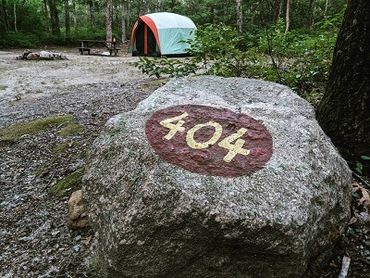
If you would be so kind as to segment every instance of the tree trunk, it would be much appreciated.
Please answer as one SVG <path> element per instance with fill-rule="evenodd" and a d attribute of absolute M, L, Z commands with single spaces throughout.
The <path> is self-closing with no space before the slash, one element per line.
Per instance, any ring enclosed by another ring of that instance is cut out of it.
<path fill-rule="evenodd" d="M 286 34 L 289 30 L 290 26 L 290 1 L 292 0 L 286 0 L 286 16 L 285 14 L 286 22 L 285 32 Z"/>
<path fill-rule="evenodd" d="M 106 41 L 112 41 L 112 0 L 105 0 L 104 4 L 105 12 L 105 18 L 106 36 Z"/>
<path fill-rule="evenodd" d="M 8 26 L 8 21 L 6 9 L 6 4 L 5 0 L 2 0 L 0 10 L 0 17 L 1 15 L 0 22 L 0 33 L 6 33 L 8 30 L 9 24 Z"/>
<path fill-rule="evenodd" d="M 121 0 L 121 21 L 122 37 L 122 42 L 125 42 L 127 38 L 126 25 L 126 17 L 127 17 L 125 5 L 125 0 Z"/>
<path fill-rule="evenodd" d="M 127 12 L 126 28 L 128 28 L 125 30 L 131 30 L 131 8 L 130 1 L 127 1 L 127 8 L 126 12 L 127 10 L 126 14 Z"/>
<path fill-rule="evenodd" d="M 274 23 L 277 23 L 281 15 L 282 4 L 282 0 L 275 0 L 274 9 Z"/>
<path fill-rule="evenodd" d="M 237 18 L 237 27 L 239 32 L 242 33 L 243 29 L 243 15 L 242 4 L 242 0 L 236 0 L 236 4 Z"/>
<path fill-rule="evenodd" d="M 48 2 L 47 0 L 43 0 L 43 8 L 44 18 L 46 22 L 46 31 L 51 32 L 51 24 L 50 13 L 48 7 Z"/>
<path fill-rule="evenodd" d="M 17 1 L 13 0 L 14 1 L 13 3 L 13 7 L 14 23 L 14 31 L 17 32 L 18 32 L 17 25 L 17 13 L 16 6 L 16 2 Z"/>
<path fill-rule="evenodd" d="M 2 8 L 4 20 L 4 24 L 6 28 L 7 31 L 11 29 L 11 25 L 9 21 L 8 13 L 7 8 L 7 2 L 6 0 L 2 0 Z"/>
<path fill-rule="evenodd" d="M 66 41 L 70 41 L 70 23 L 69 0 L 64 0 L 64 4 L 65 18 L 65 29 L 66 37 Z"/>
<path fill-rule="evenodd" d="M 369 161 L 361 161 L 360 157 L 364 155 L 370 156 L 370 47 L 370 0 L 351 0 L 348 5 L 340 32 L 339 33 L 334 53 L 333 62 L 326 92 L 318 108 L 317 115 L 319 121 L 323 129 L 332 140 L 344 157 L 349 161 L 351 166 L 355 165 L 356 161 L 362 162 L 365 166 L 366 174 L 370 177 L 370 165 Z"/>
<path fill-rule="evenodd" d="M 314 14 L 315 4 L 315 0 L 310 0 L 309 3 L 309 15 L 308 24 L 307 24 L 309 28 L 312 28 L 314 23 Z"/>
<path fill-rule="evenodd" d="M 77 26 L 76 8 L 76 0 L 72 0 L 72 13 L 71 15 L 73 27 L 76 28 Z"/>
<path fill-rule="evenodd" d="M 89 0 L 88 2 L 88 6 L 89 20 L 90 27 L 94 27 L 94 2 L 93 0 Z"/>
<path fill-rule="evenodd" d="M 215 7 L 212 5 L 207 6 L 209 7 L 210 18 L 209 21 L 211 24 L 215 24 L 215 19 L 216 21 L 215 16 Z"/>
<path fill-rule="evenodd" d="M 56 4 L 56 0 L 48 0 L 49 9 L 50 13 L 51 25 L 52 34 L 58 36 L 60 36 L 60 29 L 58 13 Z"/>

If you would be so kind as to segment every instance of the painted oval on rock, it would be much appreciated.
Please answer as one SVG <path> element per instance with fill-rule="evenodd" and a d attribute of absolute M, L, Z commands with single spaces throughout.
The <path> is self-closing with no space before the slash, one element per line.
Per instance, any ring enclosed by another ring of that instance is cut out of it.
<path fill-rule="evenodd" d="M 195 105 L 183 105 L 179 106 L 173 106 L 162 110 L 156 111 L 146 123 L 145 131 L 148 141 L 158 155 L 167 162 L 174 164 L 192 172 L 210 175 L 232 177 L 251 174 L 261 169 L 271 157 L 273 149 L 272 136 L 264 125 L 255 119 L 243 113 L 236 113 L 229 109 Z"/>

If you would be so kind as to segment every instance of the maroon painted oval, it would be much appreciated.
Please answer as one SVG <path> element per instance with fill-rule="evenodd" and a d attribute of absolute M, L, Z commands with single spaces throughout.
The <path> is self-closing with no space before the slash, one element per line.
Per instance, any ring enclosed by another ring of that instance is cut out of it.
<path fill-rule="evenodd" d="M 195 105 L 174 106 L 155 112 L 146 123 L 145 130 L 147 138 L 155 153 L 167 162 L 174 164 L 192 172 L 216 176 L 224 176 L 231 177 L 249 175 L 261 169 L 272 156 L 273 148 L 272 136 L 264 125 L 259 121 L 243 113 L 237 113 L 229 109 Z"/>

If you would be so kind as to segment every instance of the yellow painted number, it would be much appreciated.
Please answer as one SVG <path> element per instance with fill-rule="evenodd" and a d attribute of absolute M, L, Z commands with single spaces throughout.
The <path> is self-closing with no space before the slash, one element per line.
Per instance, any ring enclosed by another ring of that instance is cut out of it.
<path fill-rule="evenodd" d="M 186 141 L 188 146 L 193 149 L 204 149 L 209 147 L 217 142 L 220 138 L 223 130 L 222 126 L 218 123 L 213 121 L 208 122 L 203 124 L 198 124 L 194 126 L 194 127 L 187 131 L 186 137 Z M 246 140 L 240 139 L 247 131 L 247 128 L 240 128 L 237 132 L 225 138 L 220 142 L 219 141 L 218 146 L 229 151 L 223 159 L 227 163 L 231 162 L 237 154 L 247 156 L 250 154 L 250 150 L 243 148 L 245 141 Z M 171 118 L 163 120 L 159 123 L 164 127 L 170 130 L 164 137 L 164 139 L 169 140 L 173 138 L 177 132 L 184 132 L 185 128 L 183 126 L 185 122 L 184 120 L 189 114 L 185 112 L 178 116 Z M 195 141 L 194 136 L 197 131 L 206 127 L 213 127 L 215 131 L 212 136 L 208 141 L 204 142 L 199 142 Z"/>
<path fill-rule="evenodd" d="M 243 149 L 243 146 L 245 142 L 245 140 L 239 138 L 243 136 L 247 131 L 247 129 L 243 128 L 241 128 L 235 133 L 223 139 L 218 145 L 223 148 L 224 148 L 230 151 L 227 154 L 223 159 L 227 163 L 231 162 L 234 157 L 238 154 L 245 156 L 248 156 L 250 152 L 251 151 L 247 149 Z M 234 144 L 231 142 L 235 141 L 236 140 Z"/>
<path fill-rule="evenodd" d="M 213 145 L 218 141 L 222 134 L 222 127 L 219 123 L 211 121 L 210 122 L 196 125 L 187 132 L 186 139 L 188 146 L 194 149 L 202 149 L 207 148 L 211 145 Z M 215 131 L 213 135 L 208 141 L 204 142 L 196 142 L 194 138 L 194 133 L 201 129 L 201 128 L 208 127 L 208 126 L 212 127 L 216 130 Z"/>
<path fill-rule="evenodd" d="M 184 113 L 178 116 L 171 118 L 163 120 L 160 123 L 163 127 L 168 128 L 170 131 L 163 137 L 168 140 L 169 140 L 178 132 L 184 132 L 185 130 L 186 129 L 182 126 L 185 122 L 186 121 L 182 120 L 188 116 L 188 113 L 184 112 Z M 174 122 L 178 122 L 176 124 L 172 123 Z"/>

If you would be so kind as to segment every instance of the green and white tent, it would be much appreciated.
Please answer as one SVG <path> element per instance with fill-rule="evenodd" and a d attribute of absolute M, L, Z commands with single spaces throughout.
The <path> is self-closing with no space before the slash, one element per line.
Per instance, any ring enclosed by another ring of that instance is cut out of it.
<path fill-rule="evenodd" d="M 158 13 L 153 13 L 141 16 L 139 18 L 134 25 L 131 35 L 131 46 L 133 55 L 146 55 L 150 56 L 171 55 L 181 55 L 186 54 L 186 50 L 190 46 L 186 43 L 180 41 L 191 39 L 193 39 L 196 26 L 190 18 L 177 14 L 165 12 L 160 12 Z"/>

